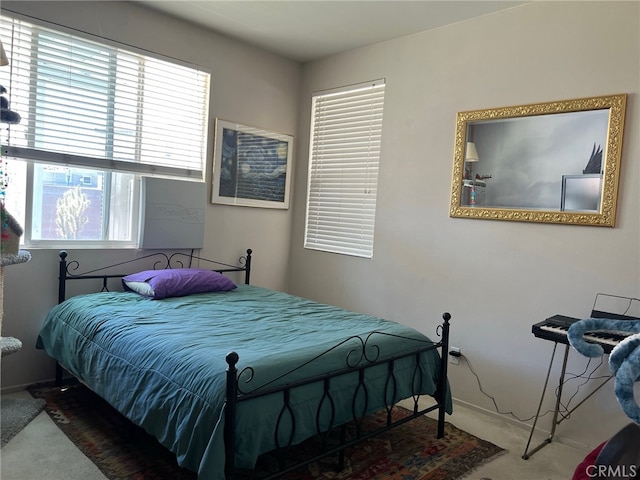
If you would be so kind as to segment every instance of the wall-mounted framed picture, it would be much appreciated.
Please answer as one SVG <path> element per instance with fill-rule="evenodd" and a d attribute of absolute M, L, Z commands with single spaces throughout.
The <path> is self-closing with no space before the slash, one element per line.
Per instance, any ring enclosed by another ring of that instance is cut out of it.
<path fill-rule="evenodd" d="M 213 166 L 213 184 L 212 203 L 255 207 L 289 209 L 289 199 L 291 178 L 293 143 L 292 136 L 223 120 L 216 118 Z"/>

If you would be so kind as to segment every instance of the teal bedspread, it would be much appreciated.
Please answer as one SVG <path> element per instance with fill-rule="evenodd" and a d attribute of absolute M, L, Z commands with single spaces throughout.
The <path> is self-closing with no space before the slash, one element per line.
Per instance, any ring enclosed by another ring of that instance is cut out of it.
<path fill-rule="evenodd" d="M 152 301 L 134 293 L 106 292 L 73 297 L 52 309 L 45 319 L 38 338 L 38 345 L 129 419 L 144 428 L 175 454 L 180 465 L 198 473 L 202 480 L 224 480 L 224 446 L 223 439 L 226 354 L 233 350 L 239 354 L 238 368 L 251 367 L 254 374 L 251 382 L 241 387 L 248 391 L 266 383 L 280 384 L 329 371 L 334 371 L 361 360 L 362 343 L 355 338 L 280 380 L 273 380 L 351 337 L 376 331 L 370 342 L 367 355 L 383 357 L 418 348 L 429 340 L 417 331 L 396 323 L 254 286 L 240 285 L 236 290 Z M 274 448 L 273 434 L 276 414 L 282 406 L 280 396 L 272 395 L 238 404 L 236 466 L 252 468 L 258 455 Z M 296 420 L 296 443 L 315 432 L 315 412 L 321 389 L 306 387 L 292 395 Z M 344 402 L 346 411 L 337 410 L 336 423 L 347 422 L 351 417 L 351 401 L 356 378 L 345 378 L 334 382 L 331 392 L 338 408 Z M 421 393 L 430 395 L 435 392 L 440 360 L 436 350 L 423 354 Z M 395 368 L 399 383 L 396 401 L 412 394 L 409 385 L 413 369 L 399 361 Z M 384 404 L 383 394 L 369 394 L 368 411 L 375 410 Z M 381 389 L 385 370 L 381 370 L 379 379 L 374 375 L 367 380 L 367 388 Z M 399 340 L 399 336 L 416 340 Z"/>

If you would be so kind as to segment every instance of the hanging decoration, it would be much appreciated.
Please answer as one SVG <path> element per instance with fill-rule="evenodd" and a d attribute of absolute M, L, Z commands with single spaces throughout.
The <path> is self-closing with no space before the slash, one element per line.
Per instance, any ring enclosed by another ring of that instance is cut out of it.
<path fill-rule="evenodd" d="M 0 123 L 13 124 L 18 124 L 21 120 L 20 114 L 10 109 L 9 101 L 5 95 L 8 92 L 4 86 L 0 85 Z M 6 160 L 3 155 L 0 158 L 0 203 L 5 204 L 6 191 L 8 186 L 8 174 Z"/>

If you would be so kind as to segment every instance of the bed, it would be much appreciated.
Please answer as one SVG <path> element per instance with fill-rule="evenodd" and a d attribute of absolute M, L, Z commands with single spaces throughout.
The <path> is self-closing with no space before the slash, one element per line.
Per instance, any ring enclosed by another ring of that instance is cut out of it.
<path fill-rule="evenodd" d="M 132 422 L 144 428 L 175 454 L 179 464 L 207 480 L 232 479 L 252 471 L 258 459 L 270 452 L 277 452 L 275 467 L 260 478 L 277 478 L 321 457 L 336 454 L 337 469 L 342 467 L 345 450 L 365 439 L 437 409 L 439 439 L 444 435 L 445 413 L 451 413 L 451 397 L 447 380 L 447 361 L 450 314 L 445 313 L 435 332 L 441 339 L 435 342 L 417 331 L 395 322 L 361 314 L 250 284 L 252 252 L 248 250 L 235 265 L 221 264 L 192 255 L 159 253 L 115 265 L 135 274 L 112 273 L 114 265 L 80 273 L 78 261 L 67 261 L 67 252 L 60 252 L 59 277 L 59 303 L 46 315 L 36 344 L 57 361 L 56 381 L 61 384 L 63 368 L 101 396 Z M 192 288 L 196 280 L 182 281 L 176 295 L 166 295 L 166 288 L 145 278 L 188 273 L 213 270 L 224 279 L 225 288 L 213 291 L 179 291 L 183 287 Z M 286 456 L 291 447 L 311 437 L 320 439 L 318 453 L 301 460 L 292 461 Z M 67 297 L 68 283 L 73 280 L 92 280 L 101 284 L 101 291 Z M 386 421 L 372 432 L 361 429 L 363 416 L 386 409 Z M 397 416 L 397 402 L 409 399 L 411 414 Z M 131 264 L 142 260 L 153 267 L 139 272 Z M 434 399 L 426 408 L 419 400 L 427 395 Z M 229 277 L 244 274 L 244 282 L 235 282 Z M 356 425 L 355 433 L 346 433 L 345 425 Z M 154 285 L 151 293 L 143 288 Z"/>

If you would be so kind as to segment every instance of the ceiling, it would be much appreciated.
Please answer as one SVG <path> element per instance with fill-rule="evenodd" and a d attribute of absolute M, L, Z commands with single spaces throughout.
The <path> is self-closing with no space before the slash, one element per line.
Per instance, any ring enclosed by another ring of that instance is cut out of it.
<path fill-rule="evenodd" d="M 139 2 L 152 8 L 206 27 L 226 35 L 260 47 L 295 61 L 306 62 L 366 45 L 380 42 L 451 24 L 519 5 L 527 2 L 507 0 L 503 1 L 455 0 L 436 1 L 428 0 L 357 0 L 351 1 L 329 0 L 226 0 L 140 0 Z"/>

